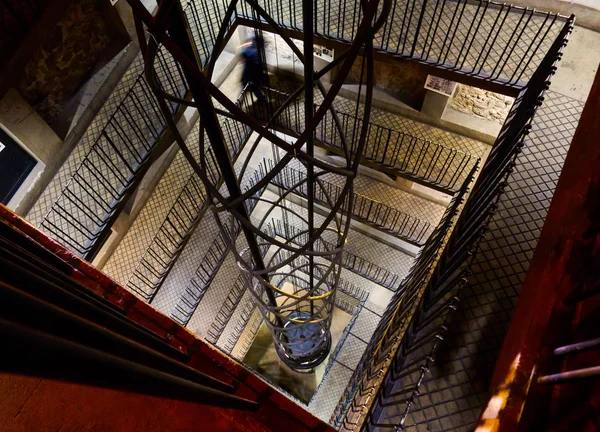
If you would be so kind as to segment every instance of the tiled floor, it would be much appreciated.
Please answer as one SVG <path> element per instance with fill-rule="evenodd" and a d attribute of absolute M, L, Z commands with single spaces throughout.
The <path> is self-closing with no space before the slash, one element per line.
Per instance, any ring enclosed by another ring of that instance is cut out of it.
<path fill-rule="evenodd" d="M 372 126 L 368 129 L 363 158 L 375 164 L 374 169 L 385 169 L 396 175 L 406 175 L 425 184 L 434 185 L 450 191 L 458 191 L 479 158 L 486 159 L 490 147 L 484 143 L 411 120 L 376 108 L 372 108 L 369 122 Z M 340 126 L 349 143 L 357 142 L 364 108 L 363 104 L 351 99 L 338 97 L 332 102 L 340 121 Z M 282 130 L 297 134 L 304 129 L 304 106 L 300 98 L 279 114 L 278 122 Z M 316 130 L 316 138 L 330 147 L 344 149 L 332 114 L 328 111 Z M 276 77 L 270 79 L 270 86 L 276 90 L 269 90 L 269 97 L 275 110 L 300 84 L 290 79 Z M 317 93 L 314 100 L 317 107 L 323 100 L 323 94 Z"/>
<path fill-rule="evenodd" d="M 155 299 L 152 304 L 167 315 L 173 315 L 176 304 L 180 299 L 183 292 L 189 285 L 204 255 L 211 245 L 214 240 L 218 237 L 219 231 L 213 216 L 210 212 L 207 212 L 201 220 L 184 249 L 159 290 Z"/>
<path fill-rule="evenodd" d="M 375 201 L 379 202 L 430 223 L 435 226 L 443 215 L 445 206 L 391 186 L 376 180 L 366 175 L 359 174 L 354 181 L 354 192 Z M 324 181 L 342 186 L 344 185 L 343 179 L 336 175 L 329 174 L 321 176 Z M 304 173 L 306 171 L 297 160 L 287 166 Z"/>
<path fill-rule="evenodd" d="M 142 75 L 143 60 L 138 56 L 110 96 L 84 136 L 29 213 L 28 218 L 55 239 L 82 257 L 92 248 L 107 220 L 125 197 L 133 180 L 139 172 L 146 157 L 152 152 L 159 141 L 166 124 L 150 88 Z M 182 98 L 186 91 L 183 79 L 174 66 L 172 58 L 162 48 L 159 62 L 164 68 L 157 70 L 158 80 L 167 80 L 172 84 L 168 91 Z M 177 111 L 177 105 L 169 104 L 171 111 Z"/>
<path fill-rule="evenodd" d="M 367 346 L 367 342 L 382 317 L 363 306 L 358 314 L 356 321 L 351 323 L 348 334 L 338 354 L 333 360 L 328 373 L 324 379 L 320 387 L 308 406 L 309 411 L 328 423 L 351 377 L 355 367 Z M 367 337 L 366 341 L 363 337 Z"/>
<path fill-rule="evenodd" d="M 125 285 L 131 280 L 134 270 L 138 266 L 143 255 L 148 248 L 153 239 L 184 186 L 193 172 L 192 168 L 185 158 L 182 152 L 178 152 L 173 161 L 165 173 L 132 226 L 102 270 L 116 280 Z M 197 153 L 198 146 L 199 122 L 197 123 L 185 141 L 193 153 Z"/>
<path fill-rule="evenodd" d="M 493 216 L 488 232 L 474 259 L 472 282 L 460 295 L 461 301 L 445 343 L 440 349 L 443 353 L 443 361 L 433 365 L 423 384 L 423 397 L 418 397 L 407 420 L 407 431 L 437 430 L 472 431 L 486 400 L 488 387 L 496 360 L 518 299 L 520 290 L 532 257 L 572 138 L 583 108 L 582 102 L 549 90 L 534 119 L 532 131 L 525 141 L 523 152 L 518 156 L 516 170 L 509 179 L 507 190 L 500 200 L 498 212 Z"/>

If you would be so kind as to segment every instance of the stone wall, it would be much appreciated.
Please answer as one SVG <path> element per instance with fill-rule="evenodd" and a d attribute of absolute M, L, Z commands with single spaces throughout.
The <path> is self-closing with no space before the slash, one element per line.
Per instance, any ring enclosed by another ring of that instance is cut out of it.
<path fill-rule="evenodd" d="M 481 118 L 488 120 L 494 121 L 503 124 L 514 101 L 514 98 L 500 94 L 465 85 L 459 84 L 450 102 L 450 106 L 455 110 Z"/>
<path fill-rule="evenodd" d="M 18 91 L 31 106 L 49 123 L 61 112 L 66 102 L 79 86 L 95 64 L 103 50 L 107 47 L 111 39 L 110 31 L 100 10 L 101 5 L 99 0 L 78 0 L 71 3 L 60 21 L 47 33 L 45 38 L 37 48 L 26 65 L 21 79 L 17 87 Z"/>
<path fill-rule="evenodd" d="M 374 82 L 376 87 L 385 91 L 407 105 L 417 110 L 421 109 L 426 92 L 424 85 L 428 74 L 418 64 L 411 62 L 399 62 L 391 63 L 376 61 L 374 63 Z M 346 82 L 348 84 L 358 83 L 361 73 L 362 57 L 358 57 L 353 65 Z"/>

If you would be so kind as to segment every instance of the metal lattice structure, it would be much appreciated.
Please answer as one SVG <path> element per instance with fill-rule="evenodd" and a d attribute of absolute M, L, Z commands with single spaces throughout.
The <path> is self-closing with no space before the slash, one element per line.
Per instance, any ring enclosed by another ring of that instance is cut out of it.
<path fill-rule="evenodd" d="M 222 229 L 198 262 L 198 267 L 171 315 L 177 322 L 187 324 L 231 248 L 243 271 L 220 308 L 206 339 L 216 342 L 248 288 L 257 301 L 243 306 L 241 317 L 258 329 L 257 308 L 270 328 L 280 357 L 294 369 L 310 369 L 328 352 L 332 305 L 342 303 L 335 291 L 345 292 L 338 273 L 342 265 L 396 292 L 356 368 L 330 422 L 344 430 L 379 430 L 423 427 L 417 418 L 425 404 L 420 393 L 426 388 L 434 361 L 455 310 L 465 302 L 463 291 L 472 278 L 472 258 L 494 212 L 516 159 L 573 24 L 573 18 L 486 0 L 393 0 L 389 2 L 295 2 L 256 0 L 194 0 L 180 6 L 177 0 L 164 0 L 153 17 L 135 0 L 130 0 L 137 17 L 140 38 L 146 66 L 145 76 L 137 69 L 127 91 L 115 98 L 83 156 L 38 220 L 40 228 L 84 258 L 92 259 L 108 237 L 112 225 L 149 166 L 175 135 L 194 170 L 129 280 L 128 287 L 151 303 L 205 211 L 212 208 Z M 374 46 L 376 59 L 387 57 L 418 63 L 435 74 L 518 97 L 475 188 L 467 189 L 477 170 L 478 159 L 442 142 L 434 142 L 379 123 L 374 112 L 369 123 Z M 305 67 L 305 85 L 296 89 L 263 87 L 269 98 L 258 104 L 246 95 L 232 103 L 210 83 L 216 61 L 237 25 L 279 34 Z M 361 155 L 363 164 L 456 195 L 439 227 L 354 193 L 352 182 Z M 401 282 L 372 263 L 342 253 L 350 217 L 423 247 L 409 276 Z M 336 93 L 362 48 L 364 53 L 360 90 L 367 93 L 363 110 L 333 105 Z M 187 105 L 201 111 L 200 151 L 190 151 L 178 134 L 174 121 Z M 324 70 L 314 71 L 311 55 L 307 59 L 289 37 L 303 38 L 305 49 L 312 50 L 312 42 L 333 44 L 337 59 Z M 265 166 L 256 179 L 248 163 L 259 144 L 247 142 L 254 133 L 278 147 L 276 162 Z M 343 168 L 331 166 L 313 157 L 313 143 L 346 159 Z M 302 197 L 306 207 L 301 214 L 283 205 L 288 196 Z M 318 80 L 329 71 L 336 71 L 331 89 L 326 93 Z M 268 184 L 282 189 L 276 202 L 261 196 Z M 226 351 L 232 352 L 243 327 L 237 327 L 226 343 Z M 321 212 L 319 225 L 312 216 L 318 206 Z M 262 216 L 252 220 L 253 208 Z M 294 138 L 285 142 L 279 132 Z"/>
<path fill-rule="evenodd" d="M 471 281 L 473 259 L 486 232 L 491 217 L 497 212 L 498 202 L 516 165 L 516 159 L 530 130 L 537 108 L 541 105 L 563 50 L 573 29 L 574 17 L 570 16 L 526 88 L 519 94 L 488 158 L 468 196 L 466 187 L 455 196 L 443 219 L 422 250 L 411 273 L 402 283 L 374 334 L 332 418 L 332 422 L 342 431 L 353 431 L 359 429 L 367 431 L 393 430 L 400 431 L 419 424 L 408 416 L 417 404 L 423 384 L 436 358 L 436 353 L 446 334 L 454 311 L 459 307 L 463 290 Z"/>
<path fill-rule="evenodd" d="M 325 359 L 331 348 L 330 327 L 340 273 L 343 247 L 349 230 L 354 198 L 353 183 L 367 138 L 373 86 L 373 37 L 386 20 L 392 2 L 375 0 L 363 3 L 352 41 L 346 52 L 320 71 L 315 71 L 312 54 L 314 37 L 313 2 L 303 1 L 303 52 L 255 0 L 245 0 L 243 7 L 259 20 L 264 20 L 283 38 L 304 65 L 304 82 L 274 109 L 271 103 L 255 102 L 252 114 L 229 99 L 209 81 L 238 1 L 231 1 L 219 28 L 210 57 L 204 63 L 188 26 L 183 9 L 177 1 L 162 1 L 154 17 L 137 0 L 131 0 L 150 85 L 158 99 L 169 126 L 181 148 L 203 184 L 221 232 L 235 256 L 239 267 L 261 313 L 271 332 L 277 354 L 290 367 L 297 370 L 311 370 Z M 362 49 L 361 87 L 366 86 L 364 111 L 355 120 L 352 137 L 346 139 L 348 124 L 343 126 L 332 103 Z M 183 72 L 193 97 L 191 102 L 170 93 L 158 83 L 153 66 L 161 46 L 171 54 Z M 199 156 L 193 155 L 178 132 L 173 117 L 168 109 L 169 103 L 193 106 L 199 110 L 201 119 Z M 345 157 L 343 166 L 333 165 L 314 156 L 314 134 L 327 115 L 335 125 Z M 242 189 L 248 166 L 261 140 L 267 140 L 277 147 L 279 156 L 277 163 L 249 188 Z M 222 122 L 233 122 L 258 134 L 258 139 L 234 166 L 230 143 L 224 138 Z M 304 122 L 292 144 L 274 132 L 273 128 L 287 108 L 299 100 L 304 103 Z M 303 174 L 274 200 L 263 197 L 259 193 L 291 164 L 304 166 Z M 285 220 L 293 219 L 302 226 L 294 238 L 283 239 L 270 229 L 268 221 L 275 215 Z M 305 196 L 306 215 L 284 205 L 289 194 Z M 343 185 L 334 196 L 321 179 L 325 175 L 337 177 Z M 327 204 L 325 217 L 318 223 L 314 220 L 316 197 Z M 319 78 L 336 67 L 338 71 L 327 92 Z M 261 219 L 250 218 L 250 209 L 261 207 Z M 314 104 L 317 90 L 324 98 L 318 107 Z M 147 43 L 144 30 L 151 34 Z M 236 238 L 241 231 L 243 239 Z M 256 29 L 257 40 L 260 30 Z"/>

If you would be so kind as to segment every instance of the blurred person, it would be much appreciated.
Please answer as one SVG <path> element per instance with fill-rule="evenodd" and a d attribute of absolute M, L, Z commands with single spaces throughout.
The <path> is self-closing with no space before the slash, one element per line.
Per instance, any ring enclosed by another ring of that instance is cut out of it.
<path fill-rule="evenodd" d="M 240 55 L 244 62 L 244 67 L 241 80 L 244 89 L 247 88 L 254 94 L 258 101 L 263 101 L 267 99 L 260 89 L 261 85 L 263 70 L 262 60 L 259 52 L 260 46 L 257 36 L 253 35 L 247 42 L 240 46 Z"/>

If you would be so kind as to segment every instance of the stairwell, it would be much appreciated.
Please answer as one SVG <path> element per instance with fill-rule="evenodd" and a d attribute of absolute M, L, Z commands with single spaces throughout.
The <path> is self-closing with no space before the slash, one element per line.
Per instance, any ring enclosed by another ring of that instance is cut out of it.
<path fill-rule="evenodd" d="M 329 357 L 315 374 L 312 395 L 303 400 L 288 383 L 247 359 L 263 323 L 206 202 L 206 192 L 182 154 L 175 149 L 142 73 L 142 59 L 138 56 L 74 153 L 28 215 L 29 220 L 76 255 L 102 264 L 102 271 L 147 303 L 223 352 L 241 362 L 321 420 L 341 430 L 428 429 L 437 430 L 471 430 L 479 418 L 492 371 L 569 144 L 583 104 L 550 90 L 534 118 L 531 109 L 540 99 L 572 26 L 572 19 L 528 9 L 485 2 L 421 1 L 393 2 L 392 13 L 375 38 L 376 57 L 385 61 L 415 61 L 431 73 L 518 97 L 492 151 L 485 143 L 377 108 L 373 110 L 363 168 L 354 183 L 353 223 L 344 254 L 339 293 L 335 303 L 341 324 Z M 218 1 L 198 0 L 182 5 L 204 67 L 214 65 L 213 79 L 230 99 L 260 120 L 264 109 L 238 87 L 235 62 L 231 54 L 213 55 L 227 6 Z M 291 3 L 245 2 L 238 4 L 225 33 L 233 39 L 238 24 L 297 37 L 302 34 L 301 18 Z M 356 5 L 342 1 L 319 3 L 314 11 L 316 40 L 340 50 L 352 41 L 359 13 Z M 110 230 L 157 159 L 166 168 L 123 237 L 110 246 Z M 238 174 L 242 167 L 238 159 L 257 141 L 239 121 L 218 115 L 229 153 Z M 159 83 L 182 98 L 188 97 L 186 80 L 163 47 L 154 61 Z M 257 183 L 280 156 L 264 138 L 240 182 L 243 191 Z M 282 114 L 273 130 L 289 141 L 303 131 L 303 100 L 299 98 Z M 332 118 L 326 117 L 314 135 L 322 147 L 322 160 L 335 161 L 341 150 Z M 354 99 L 338 97 L 334 104 L 349 137 L 364 107 L 358 94 Z M 170 110 L 184 120 L 188 146 L 198 158 L 199 123 L 191 110 L 172 102 Z M 301 166 L 295 166 L 262 190 L 259 197 L 277 197 L 303 175 Z M 407 180 L 453 198 L 443 202 L 399 188 L 397 179 Z M 273 214 L 270 227 L 279 238 L 293 239 L 295 221 Z M 288 97 L 288 88 L 271 88 L 267 93 L 273 112 Z M 285 200 L 288 207 L 305 215 L 305 194 L 297 193 Z M 331 192 L 339 186 L 334 176 L 322 178 Z M 250 208 L 252 218 L 261 218 L 261 202 Z M 318 204 L 325 209 L 329 206 L 324 198 Z"/>

